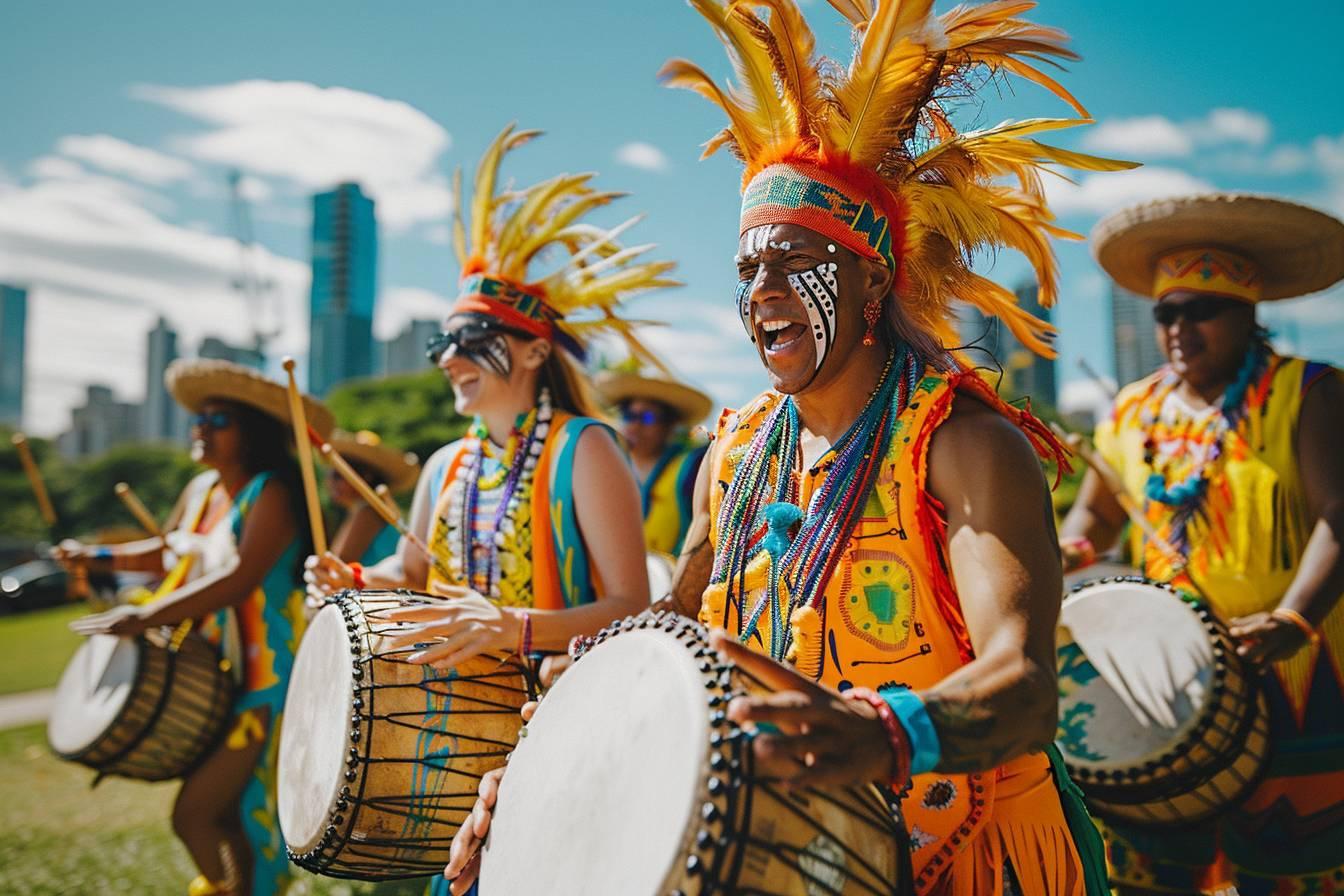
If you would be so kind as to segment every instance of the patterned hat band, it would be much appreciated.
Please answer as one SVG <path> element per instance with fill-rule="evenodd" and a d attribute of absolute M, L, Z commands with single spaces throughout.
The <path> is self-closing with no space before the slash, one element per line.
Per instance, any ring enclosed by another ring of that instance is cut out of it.
<path fill-rule="evenodd" d="M 1216 295 L 1252 303 L 1261 301 L 1263 288 L 1262 280 L 1257 266 L 1247 258 L 1225 250 L 1210 248 L 1186 248 L 1165 254 L 1159 258 L 1155 267 L 1153 297 L 1160 299 L 1173 292 L 1182 291 Z"/>
<path fill-rule="evenodd" d="M 462 280 L 458 298 L 452 308 L 453 313 L 467 312 L 484 313 L 498 318 L 513 327 L 545 339 L 553 339 L 555 334 L 555 322 L 562 316 L 548 305 L 538 293 L 513 282 L 480 274 L 472 274 Z"/>
<path fill-rule="evenodd" d="M 890 220 L 868 200 L 854 197 L 855 191 L 840 178 L 818 166 L 795 162 L 771 164 L 754 177 L 743 192 L 740 223 L 740 234 L 758 226 L 787 223 L 806 227 L 865 257 L 882 262 L 894 271 L 897 267 L 893 249 Z"/>

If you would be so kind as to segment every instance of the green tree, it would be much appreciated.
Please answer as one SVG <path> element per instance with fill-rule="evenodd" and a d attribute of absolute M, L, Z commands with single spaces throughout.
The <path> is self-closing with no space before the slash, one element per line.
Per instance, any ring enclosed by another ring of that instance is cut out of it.
<path fill-rule="evenodd" d="M 353 432 L 363 429 L 375 432 L 388 444 L 400 450 L 412 451 L 423 461 L 438 448 L 462 436 L 470 421 L 454 412 L 452 388 L 438 369 L 431 369 L 424 372 L 348 382 L 333 389 L 324 400 L 343 429 Z"/>

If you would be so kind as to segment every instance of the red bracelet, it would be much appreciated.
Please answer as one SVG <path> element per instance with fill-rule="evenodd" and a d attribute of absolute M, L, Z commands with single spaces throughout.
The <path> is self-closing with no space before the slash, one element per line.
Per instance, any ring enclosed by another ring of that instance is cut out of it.
<path fill-rule="evenodd" d="M 525 611 L 515 611 L 521 618 L 521 623 L 518 653 L 519 657 L 526 657 L 531 653 L 532 645 L 532 623 L 530 614 Z"/>
<path fill-rule="evenodd" d="M 887 733 L 889 745 L 895 757 L 895 768 L 889 785 L 893 791 L 899 793 L 910 779 L 912 754 L 908 734 L 886 700 L 872 689 L 855 687 L 844 692 L 843 696 L 847 699 L 865 702 L 874 707 Z"/>
<path fill-rule="evenodd" d="M 1096 550 L 1092 542 L 1086 536 L 1071 536 L 1060 539 L 1061 548 L 1070 548 L 1074 550 L 1080 555 L 1078 570 L 1095 564 L 1097 560 Z"/>
<path fill-rule="evenodd" d="M 364 590 L 367 586 L 363 575 L 364 569 L 363 565 L 358 562 L 353 562 L 348 564 L 352 572 L 352 579 L 353 587 L 357 590 Z"/>
<path fill-rule="evenodd" d="M 1320 640 L 1320 634 L 1299 611 L 1286 607 L 1277 607 L 1270 613 L 1271 617 L 1285 620 L 1296 626 L 1307 638 L 1309 643 L 1313 645 L 1318 644 Z"/>

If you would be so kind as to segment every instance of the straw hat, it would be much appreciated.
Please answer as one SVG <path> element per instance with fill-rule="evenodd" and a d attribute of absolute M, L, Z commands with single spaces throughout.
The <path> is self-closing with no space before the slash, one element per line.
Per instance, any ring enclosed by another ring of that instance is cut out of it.
<path fill-rule="evenodd" d="M 701 422 L 712 409 L 712 401 L 708 395 L 685 384 L 668 379 L 646 376 L 631 372 L 607 371 L 598 375 L 595 382 L 598 393 L 608 404 L 613 405 L 632 399 L 642 399 L 656 401 L 672 408 L 678 415 L 678 422 L 691 425 Z"/>
<path fill-rule="evenodd" d="M 372 431 L 362 430 L 352 434 L 338 429 L 329 440 L 335 450 L 348 461 L 354 464 L 376 470 L 392 492 L 401 492 L 415 485 L 421 469 L 417 456 L 413 453 L 399 451 L 383 443 L 380 437 Z"/>
<path fill-rule="evenodd" d="M 223 360 L 211 359 L 178 359 L 168 366 L 164 376 L 166 386 L 175 399 L 188 410 L 196 412 L 210 399 L 232 401 L 248 405 L 286 423 L 291 422 L 286 388 L 251 368 Z M 316 399 L 304 394 L 303 399 L 306 422 L 325 439 L 334 428 L 334 419 L 330 411 Z"/>
<path fill-rule="evenodd" d="M 1263 283 L 1262 300 L 1286 299 L 1323 290 L 1344 278 L 1344 223 L 1325 213 L 1282 199 L 1244 194 L 1208 194 L 1153 201 L 1120 210 L 1100 221 L 1091 233 L 1093 256 L 1115 281 L 1132 292 L 1152 297 L 1156 262 L 1161 255 L 1183 248 L 1210 248 L 1226 250 L 1247 258 L 1257 266 Z"/>

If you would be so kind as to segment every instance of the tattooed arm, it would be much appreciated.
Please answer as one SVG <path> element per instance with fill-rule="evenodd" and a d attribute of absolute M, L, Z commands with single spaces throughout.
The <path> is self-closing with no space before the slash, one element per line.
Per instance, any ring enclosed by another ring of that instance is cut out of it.
<path fill-rule="evenodd" d="M 976 659 L 921 694 L 940 738 L 942 758 L 938 768 L 945 772 L 983 771 L 1045 746 L 1054 738 L 1057 720 L 1054 639 L 1062 591 L 1060 559 L 1049 498 L 1036 455 L 1024 436 L 1007 420 L 978 401 L 962 399 L 931 441 L 929 461 L 929 488 L 945 508 L 947 523 L 947 554 Z"/>
<path fill-rule="evenodd" d="M 716 445 L 712 444 L 703 458 L 697 474 L 692 503 L 693 517 L 684 540 L 682 550 L 676 565 L 670 594 L 654 604 L 654 610 L 669 610 L 695 620 L 699 614 L 703 593 L 709 582 L 713 560 L 713 548 L 710 542 L 710 489 L 712 485 L 713 453 Z"/>

